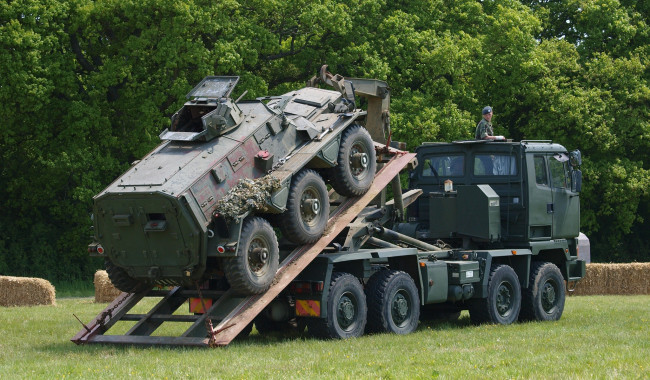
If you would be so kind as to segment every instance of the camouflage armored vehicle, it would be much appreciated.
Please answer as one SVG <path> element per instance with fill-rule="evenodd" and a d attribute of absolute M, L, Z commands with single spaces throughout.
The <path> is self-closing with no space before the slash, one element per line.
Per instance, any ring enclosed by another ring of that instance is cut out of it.
<path fill-rule="evenodd" d="M 109 278 L 120 290 L 130 292 L 154 285 L 192 285 L 197 282 L 224 276 L 239 294 L 255 294 L 264 292 L 272 282 L 278 266 L 279 256 L 278 241 L 274 228 L 279 229 L 285 238 L 297 245 L 311 243 L 321 237 L 329 216 L 328 182 L 342 196 L 360 196 L 371 186 L 376 168 L 375 149 L 370 133 L 363 127 L 368 123 L 381 124 L 381 119 L 356 108 L 353 83 L 327 73 L 324 67 L 321 73 L 323 80 L 340 91 L 307 87 L 280 96 L 259 98 L 253 101 L 232 100 L 231 95 L 240 78 L 229 76 L 212 76 L 204 78 L 187 96 L 188 100 L 180 110 L 171 117 L 171 127 L 160 134 L 162 143 L 134 165 L 94 198 L 94 221 L 95 241 L 88 247 L 92 254 L 104 257 Z M 370 87 L 378 100 L 375 104 L 389 104 L 380 98 L 387 97 L 386 83 L 373 80 L 358 80 L 359 88 Z"/>

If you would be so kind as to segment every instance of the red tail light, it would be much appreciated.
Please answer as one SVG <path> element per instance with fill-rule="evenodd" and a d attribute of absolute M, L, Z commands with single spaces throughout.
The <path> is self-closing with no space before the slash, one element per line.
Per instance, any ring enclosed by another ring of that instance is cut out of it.
<path fill-rule="evenodd" d="M 298 282 L 292 282 L 289 288 L 291 293 L 300 294 L 319 293 L 323 291 L 324 287 L 324 283 L 321 281 L 313 281 L 315 282 L 307 281 L 300 281 Z"/>

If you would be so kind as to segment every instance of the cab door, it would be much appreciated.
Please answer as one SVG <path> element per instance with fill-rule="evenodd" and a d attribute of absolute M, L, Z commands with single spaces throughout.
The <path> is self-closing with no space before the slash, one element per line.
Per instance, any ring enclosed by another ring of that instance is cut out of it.
<path fill-rule="evenodd" d="M 548 154 L 544 153 L 529 153 L 527 161 L 529 190 L 528 224 L 529 226 L 529 238 L 532 240 L 545 238 L 546 239 L 550 238 L 553 231 L 553 216 L 554 210 L 553 197 L 547 159 Z"/>
<path fill-rule="evenodd" d="M 548 157 L 548 161 L 551 180 L 553 211 L 553 217 L 552 238 L 570 238 L 578 236 L 579 232 L 580 211 L 578 194 L 571 191 L 571 179 L 568 164 L 568 156 L 563 153 L 557 153 Z"/>

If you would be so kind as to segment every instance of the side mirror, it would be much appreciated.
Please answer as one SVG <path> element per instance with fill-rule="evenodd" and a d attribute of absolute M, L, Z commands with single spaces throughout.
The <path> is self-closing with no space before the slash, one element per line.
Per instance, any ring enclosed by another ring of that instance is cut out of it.
<path fill-rule="evenodd" d="M 581 171 L 576 169 L 571 172 L 572 178 L 572 192 L 579 193 L 581 192 L 582 184 L 582 173 Z"/>
<path fill-rule="evenodd" d="M 569 153 L 569 157 L 571 165 L 575 167 L 578 166 L 582 165 L 582 162 L 581 153 L 579 150 L 575 150 Z"/>

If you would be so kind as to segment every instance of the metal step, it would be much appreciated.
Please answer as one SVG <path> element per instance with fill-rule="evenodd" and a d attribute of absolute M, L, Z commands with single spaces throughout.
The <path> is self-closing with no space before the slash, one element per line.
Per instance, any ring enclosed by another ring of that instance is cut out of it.
<path fill-rule="evenodd" d="M 185 315 L 163 314 L 155 314 L 148 316 L 145 314 L 125 314 L 121 320 L 124 321 L 139 321 L 143 319 L 148 318 L 153 321 L 168 322 L 193 322 L 197 321 L 200 317 L 200 315 Z"/>

